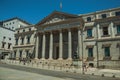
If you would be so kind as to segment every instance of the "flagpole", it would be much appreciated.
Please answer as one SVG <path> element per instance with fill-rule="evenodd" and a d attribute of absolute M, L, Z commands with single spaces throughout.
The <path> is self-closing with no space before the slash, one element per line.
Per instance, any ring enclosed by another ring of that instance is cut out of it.
<path fill-rule="evenodd" d="M 62 11 L 62 0 L 60 3 L 60 11 Z"/>

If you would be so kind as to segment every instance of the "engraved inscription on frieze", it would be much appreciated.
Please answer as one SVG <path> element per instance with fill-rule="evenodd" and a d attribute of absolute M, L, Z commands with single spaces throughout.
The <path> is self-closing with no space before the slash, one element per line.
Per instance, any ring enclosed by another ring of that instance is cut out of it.
<path fill-rule="evenodd" d="M 58 22 L 65 20 L 65 16 L 59 15 L 55 15 L 49 19 L 44 23 L 47 24 Z"/>

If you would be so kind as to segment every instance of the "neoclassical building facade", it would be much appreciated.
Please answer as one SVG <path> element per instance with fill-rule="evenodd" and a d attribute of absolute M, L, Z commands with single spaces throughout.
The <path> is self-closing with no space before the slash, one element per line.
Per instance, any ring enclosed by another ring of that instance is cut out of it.
<path fill-rule="evenodd" d="M 105 10 L 87 14 L 79 15 L 73 15 L 61 12 L 58 12 L 56 11 L 46 17 L 35 26 L 37 30 L 36 33 L 36 48 L 35 59 L 37 59 L 42 63 L 46 62 L 48 64 L 56 63 L 56 65 L 71 65 L 77 60 L 78 60 L 80 64 L 82 61 L 86 63 L 90 66 L 99 67 L 116 68 L 120 68 L 120 8 L 115 8 L 113 9 Z"/>
<path fill-rule="evenodd" d="M 85 22 L 84 25 L 84 30 L 83 35 L 84 33 L 83 44 L 84 44 L 83 47 L 84 47 L 83 50 L 84 54 L 83 55 L 85 60 L 89 65 L 93 66 L 93 65 L 97 67 L 98 65 L 98 67 L 115 68 L 120 68 L 120 8 L 113 8 L 115 9 L 111 9 L 102 11 L 98 11 L 94 13 L 86 14 L 82 16 Z"/>
<path fill-rule="evenodd" d="M 44 63 L 50 65 L 54 64 L 55 65 L 68 66 L 76 65 L 76 63 L 82 67 L 82 64 L 85 63 L 89 66 L 94 67 L 117 68 L 115 69 L 120 68 L 120 8 L 113 8 L 115 9 L 111 9 L 100 11 L 98 11 L 91 13 L 79 15 L 75 15 L 62 12 L 55 11 L 33 26 L 36 30 L 31 34 L 35 37 L 31 37 L 34 47 L 34 51 L 36 52 L 32 52 L 30 48 L 29 52 L 34 54 L 34 60 L 44 64 Z M 15 45 L 14 50 L 20 54 L 16 57 L 21 57 L 22 52 L 26 52 L 27 49 L 28 51 L 28 47 L 31 48 L 25 44 L 26 45 Z M 15 34 L 19 41 L 21 42 L 22 37 L 24 37 L 32 33 L 30 32 L 22 32 L 19 34 Z M 23 27 L 22 29 L 18 29 L 17 31 L 24 29 Z M 30 27 L 26 27 L 25 29 L 29 28 Z M 19 52 L 22 51 L 21 53 Z"/>
<path fill-rule="evenodd" d="M 71 65 L 72 61 L 73 57 L 74 59 L 74 54 L 80 53 L 81 50 L 80 49 L 81 40 L 80 39 L 80 27 L 81 29 L 83 25 L 83 21 L 82 18 L 75 15 L 73 15 L 65 13 L 55 11 L 40 22 L 37 24 L 36 25 L 37 32 L 36 33 L 37 42 L 36 43 L 36 48 L 35 59 L 40 59 L 44 64 L 44 62 L 50 64 L 55 63 L 57 65 Z"/>

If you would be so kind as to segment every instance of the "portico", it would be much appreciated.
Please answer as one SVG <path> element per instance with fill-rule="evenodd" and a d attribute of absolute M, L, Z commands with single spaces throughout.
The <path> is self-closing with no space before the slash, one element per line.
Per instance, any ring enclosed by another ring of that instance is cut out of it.
<path fill-rule="evenodd" d="M 36 51 L 35 58 L 35 59 L 46 60 L 72 60 L 74 56 L 74 53 L 79 52 L 78 50 L 79 50 L 78 46 L 80 46 L 80 44 L 78 45 L 77 43 L 80 43 L 78 39 L 79 39 L 78 37 L 81 37 L 76 35 L 79 35 L 79 30 L 76 28 L 71 28 L 69 29 L 62 29 L 60 30 L 47 32 L 37 33 L 37 37 L 36 48 L 37 51 L 38 49 L 38 52 Z M 41 39 L 43 41 L 38 41 Z M 74 36 L 78 36 L 76 37 Z"/>
<path fill-rule="evenodd" d="M 47 24 L 44 21 L 44 24 L 41 20 L 42 23 L 37 24 L 36 28 L 38 29 L 37 33 L 36 34 L 37 39 L 36 44 L 36 50 L 35 59 L 38 59 L 43 61 L 56 60 L 56 61 L 59 60 L 65 61 L 66 60 L 72 61 L 73 57 L 74 59 L 74 54 L 78 54 L 79 57 L 80 55 L 80 49 L 79 51 L 80 47 L 80 41 L 78 37 L 81 37 L 79 36 L 78 36 L 80 32 L 79 28 L 81 27 L 81 18 L 75 18 L 77 19 L 73 19 L 69 20 L 69 19 L 58 21 L 60 22 L 55 22 Z M 49 20 L 49 18 L 54 16 L 55 15 L 61 16 L 63 16 L 63 14 L 59 13 L 60 14 L 58 15 L 59 14 L 57 13 L 53 13 L 52 16 L 51 16 L 45 20 Z M 71 17 L 70 15 L 69 17 Z"/>

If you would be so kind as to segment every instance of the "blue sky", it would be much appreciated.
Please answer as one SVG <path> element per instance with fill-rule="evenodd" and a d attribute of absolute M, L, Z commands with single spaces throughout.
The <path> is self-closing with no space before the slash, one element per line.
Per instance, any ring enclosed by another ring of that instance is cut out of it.
<path fill-rule="evenodd" d="M 0 21 L 3 20 L 4 20 L 14 17 L 18 17 L 23 19 L 33 24 L 35 24 L 39 22 L 41 20 L 46 16 L 48 15 L 55 10 L 60 11 L 61 11 L 60 8 L 60 2 L 62 2 L 62 12 L 65 12 L 73 14 L 82 14 L 96 11 L 100 10 L 104 10 L 107 9 L 120 7 L 120 0 L 0 0 Z"/>

